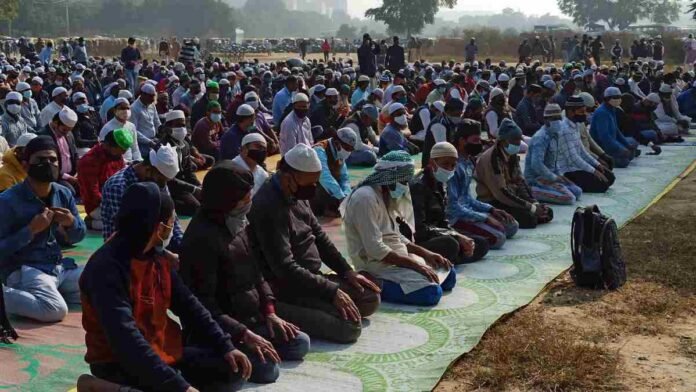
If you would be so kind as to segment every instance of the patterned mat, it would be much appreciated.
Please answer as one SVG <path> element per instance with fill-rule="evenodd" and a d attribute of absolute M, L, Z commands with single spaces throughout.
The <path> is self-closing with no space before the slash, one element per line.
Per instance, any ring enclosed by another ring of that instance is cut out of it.
<path fill-rule="evenodd" d="M 364 333 L 355 345 L 341 345 L 313 340 L 311 352 L 303 363 L 284 363 L 279 382 L 266 386 L 248 385 L 245 390 L 276 391 L 419 391 L 432 389 L 452 361 L 475 346 L 485 332 L 498 318 L 527 304 L 552 280 L 570 266 L 568 239 L 573 207 L 556 206 L 554 222 L 534 230 L 522 230 L 500 250 L 491 252 L 483 261 L 458 268 L 458 283 L 453 292 L 445 295 L 438 307 L 428 308 L 384 304 L 378 313 L 365 322 Z M 52 325 L 40 325 L 23 320 L 13 321 L 22 339 L 15 345 L 0 347 L 0 390 L 23 391 L 67 391 L 74 387 L 77 376 L 89 371 L 84 361 L 84 334 L 81 326 L 79 309 L 73 309 L 65 321 Z M 617 182 L 607 194 L 582 196 L 581 205 L 596 204 L 622 224 L 634 216 L 668 186 L 696 157 L 696 147 L 666 147 L 660 156 L 640 157 L 627 169 L 616 169 Z M 92 235 L 67 254 L 83 262 L 102 243 L 98 235 Z M 341 250 L 346 250 L 339 221 L 325 222 L 324 226 Z M 354 183 L 369 173 L 369 169 L 351 169 L 351 178 Z"/>

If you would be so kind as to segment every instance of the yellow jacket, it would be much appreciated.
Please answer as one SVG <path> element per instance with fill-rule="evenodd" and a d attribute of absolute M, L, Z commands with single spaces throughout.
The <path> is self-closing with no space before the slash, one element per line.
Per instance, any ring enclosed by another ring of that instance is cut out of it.
<path fill-rule="evenodd" d="M 3 165 L 0 168 L 0 192 L 4 191 L 17 184 L 24 181 L 27 176 L 26 172 L 18 160 L 15 155 L 15 147 L 5 152 L 2 158 Z"/>

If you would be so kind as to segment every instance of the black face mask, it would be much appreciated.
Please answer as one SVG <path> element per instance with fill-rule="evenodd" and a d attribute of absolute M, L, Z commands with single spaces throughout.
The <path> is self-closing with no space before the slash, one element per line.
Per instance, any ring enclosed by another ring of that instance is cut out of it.
<path fill-rule="evenodd" d="M 57 182 L 59 175 L 59 168 L 51 164 L 50 162 L 45 161 L 35 164 L 31 164 L 28 171 L 28 176 L 37 181 L 42 183 Z"/>
<path fill-rule="evenodd" d="M 308 112 L 308 110 L 302 109 L 294 109 L 294 111 L 297 117 L 301 119 L 303 119 L 307 116 Z"/>
<path fill-rule="evenodd" d="M 483 145 L 481 144 L 468 144 L 464 146 L 467 153 L 468 154 L 472 156 L 476 156 L 481 153 L 483 149 Z"/>
<path fill-rule="evenodd" d="M 247 156 L 258 164 L 260 165 L 263 164 L 266 159 L 267 155 L 267 151 L 264 149 L 260 150 L 249 150 L 247 154 Z"/>

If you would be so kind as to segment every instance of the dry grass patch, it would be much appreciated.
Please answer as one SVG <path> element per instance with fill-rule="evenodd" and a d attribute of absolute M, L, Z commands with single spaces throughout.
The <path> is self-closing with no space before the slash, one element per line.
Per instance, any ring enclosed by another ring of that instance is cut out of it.
<path fill-rule="evenodd" d="M 685 357 L 690 359 L 696 363 L 696 340 L 690 337 L 682 336 L 679 342 L 679 352 Z"/>
<path fill-rule="evenodd" d="M 542 314 L 529 310 L 524 310 L 498 324 L 487 333 L 482 342 L 470 355 L 465 356 L 449 375 L 448 379 L 457 378 L 468 380 L 470 389 L 503 390 L 514 386 L 538 390 L 566 391 L 611 390 L 621 389 L 621 385 L 614 382 L 620 362 L 617 353 L 593 342 L 599 340 L 598 331 L 586 331 L 548 320 Z"/>

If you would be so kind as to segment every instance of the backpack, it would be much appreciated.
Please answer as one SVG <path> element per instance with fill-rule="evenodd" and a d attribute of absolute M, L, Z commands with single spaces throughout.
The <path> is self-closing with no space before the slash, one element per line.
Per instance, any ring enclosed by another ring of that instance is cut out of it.
<path fill-rule="evenodd" d="M 618 236 L 618 229 L 614 220 L 602 214 L 597 206 L 577 207 L 573 217 L 571 233 L 571 248 L 573 263 L 570 274 L 577 286 L 595 289 L 604 289 L 615 290 L 624 284 L 626 280 L 625 263 L 622 254 Z"/>

